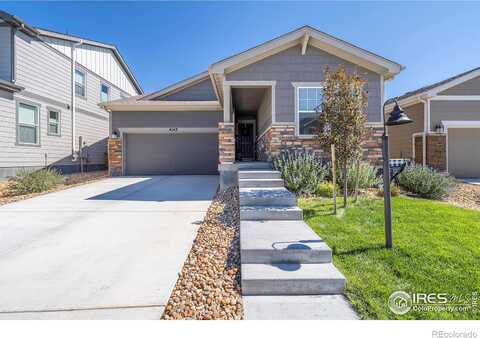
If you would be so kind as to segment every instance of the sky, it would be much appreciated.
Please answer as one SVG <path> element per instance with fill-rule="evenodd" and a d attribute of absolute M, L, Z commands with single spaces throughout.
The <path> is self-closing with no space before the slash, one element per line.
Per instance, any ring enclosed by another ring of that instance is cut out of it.
<path fill-rule="evenodd" d="M 31 25 L 116 45 L 146 93 L 152 92 L 206 70 L 209 64 L 286 33 L 306 24 L 399 63 L 406 67 L 395 79 L 386 83 L 386 99 L 444 79 L 470 69 L 480 66 L 480 29 L 478 23 L 480 16 L 480 2 L 390 2 L 347 2 L 343 1 L 277 2 L 199 2 L 122 2 L 118 1 L 98 2 L 7 2 L 1 1 L 0 9 L 16 15 Z"/>

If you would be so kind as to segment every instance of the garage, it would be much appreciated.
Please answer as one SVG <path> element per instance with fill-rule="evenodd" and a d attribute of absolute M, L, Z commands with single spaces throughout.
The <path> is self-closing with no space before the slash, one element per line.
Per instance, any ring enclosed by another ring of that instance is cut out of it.
<path fill-rule="evenodd" d="M 126 175 L 214 175 L 218 174 L 218 132 L 203 133 L 199 132 L 191 133 L 130 133 L 124 134 L 125 168 Z"/>
<path fill-rule="evenodd" d="M 480 128 L 455 128 L 449 127 L 448 129 L 447 144 L 448 171 L 456 177 L 467 178 L 480 177 Z"/>

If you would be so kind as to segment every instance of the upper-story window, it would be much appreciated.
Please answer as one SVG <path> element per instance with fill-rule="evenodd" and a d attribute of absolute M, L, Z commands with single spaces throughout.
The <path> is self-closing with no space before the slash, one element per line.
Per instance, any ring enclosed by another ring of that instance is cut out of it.
<path fill-rule="evenodd" d="M 39 145 L 39 106 L 22 103 L 18 103 L 17 108 L 17 140 L 19 144 L 35 145 Z"/>
<path fill-rule="evenodd" d="M 110 87 L 104 84 L 101 84 L 100 101 L 103 102 L 107 101 L 109 100 L 110 88 Z"/>
<path fill-rule="evenodd" d="M 297 87 L 298 103 L 297 109 L 298 117 L 298 131 L 299 135 L 312 135 L 315 133 L 315 129 L 318 125 L 318 113 L 317 111 L 321 110 L 321 105 L 323 101 L 323 87 Z"/>
<path fill-rule="evenodd" d="M 76 71 L 75 69 L 75 93 L 77 96 L 84 97 L 86 96 L 86 77 L 85 73 L 77 69 Z"/>
<path fill-rule="evenodd" d="M 49 110 L 48 113 L 48 134 L 51 135 L 60 136 L 60 112 L 56 110 Z"/>

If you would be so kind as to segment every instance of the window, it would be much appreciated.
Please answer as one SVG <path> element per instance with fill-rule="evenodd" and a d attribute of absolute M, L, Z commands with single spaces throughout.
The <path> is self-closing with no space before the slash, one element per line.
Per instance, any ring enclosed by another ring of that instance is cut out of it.
<path fill-rule="evenodd" d="M 101 87 L 100 101 L 103 102 L 108 101 L 109 99 L 109 95 L 110 89 L 108 85 L 102 84 Z"/>
<path fill-rule="evenodd" d="M 318 114 L 317 110 L 321 109 L 321 105 L 323 100 L 323 91 L 322 87 L 298 87 L 298 105 L 297 109 L 298 113 L 298 131 L 299 135 L 311 135 L 315 133 L 315 129 L 318 125 Z"/>
<path fill-rule="evenodd" d="M 58 111 L 53 110 L 49 110 L 48 115 L 48 134 L 50 135 L 54 135 L 59 136 L 60 134 L 60 112 Z"/>
<path fill-rule="evenodd" d="M 85 87 L 85 73 L 77 69 L 76 71 L 75 69 L 75 94 L 78 96 L 85 97 L 86 92 Z"/>
<path fill-rule="evenodd" d="M 19 103 L 17 107 L 17 137 L 18 143 L 23 144 L 31 144 L 35 145 L 39 144 L 39 108 L 40 107 L 23 103 Z"/>

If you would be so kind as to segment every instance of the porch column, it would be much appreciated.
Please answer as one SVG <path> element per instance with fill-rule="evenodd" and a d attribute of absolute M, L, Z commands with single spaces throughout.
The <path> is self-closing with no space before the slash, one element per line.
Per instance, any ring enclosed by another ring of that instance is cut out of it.
<path fill-rule="evenodd" d="M 110 137 L 108 140 L 108 166 L 109 176 L 119 176 L 123 175 L 123 157 L 122 142 L 121 138 L 114 138 Z"/>
<path fill-rule="evenodd" d="M 218 168 L 220 175 L 220 187 L 222 191 L 230 187 L 238 186 L 238 167 L 235 163 L 235 128 L 233 122 L 219 122 L 218 128 L 219 134 L 219 139 L 218 143 L 219 151 L 219 164 Z"/>

